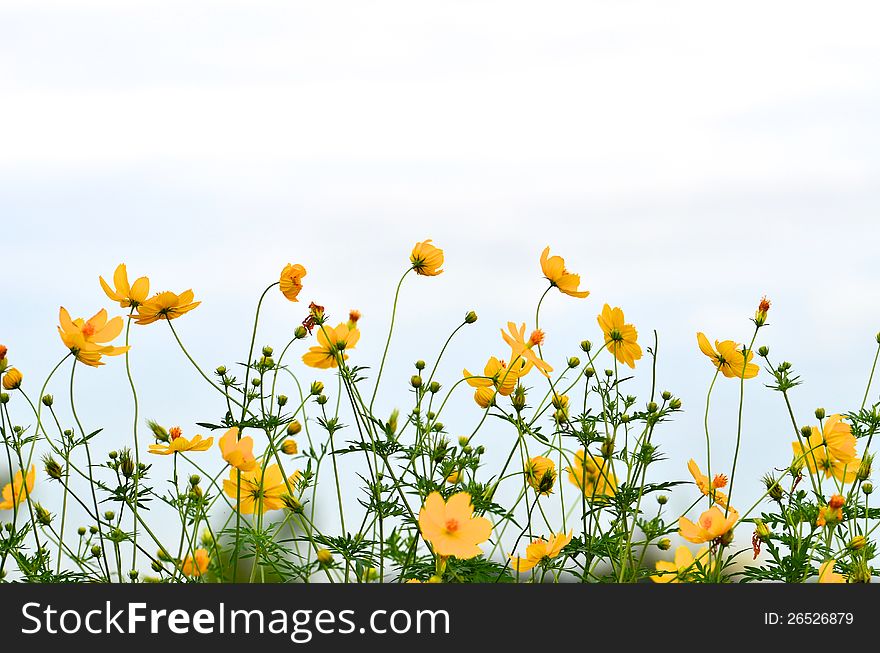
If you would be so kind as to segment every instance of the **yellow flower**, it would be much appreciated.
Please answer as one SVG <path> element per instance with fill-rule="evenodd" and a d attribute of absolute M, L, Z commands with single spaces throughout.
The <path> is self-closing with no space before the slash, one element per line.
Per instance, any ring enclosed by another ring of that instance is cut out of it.
<path fill-rule="evenodd" d="M 254 469 L 257 465 L 253 452 L 253 439 L 249 436 L 245 436 L 238 439 L 239 430 L 238 427 L 232 427 L 221 437 L 218 443 L 224 460 L 234 468 L 244 472 L 249 472 Z"/>
<path fill-rule="evenodd" d="M 841 574 L 834 572 L 834 567 L 836 563 L 836 559 L 829 559 L 820 566 L 818 577 L 818 582 L 823 584 L 827 583 L 832 584 L 846 583 L 845 577 Z"/>
<path fill-rule="evenodd" d="M 474 397 L 475 402 L 482 408 L 485 409 L 489 407 L 494 402 L 495 392 L 492 388 L 486 387 L 480 387 L 475 390 Z"/>
<path fill-rule="evenodd" d="M 470 559 L 482 553 L 478 545 L 491 537 L 492 523 L 484 517 L 474 517 L 470 494 L 463 492 L 456 493 L 445 502 L 440 493 L 435 491 L 429 495 L 420 511 L 418 521 L 423 538 L 430 543 L 435 554 L 441 556 L 454 556 L 461 559 Z"/>
<path fill-rule="evenodd" d="M 360 331 L 355 327 L 351 327 L 346 323 L 341 323 L 334 328 L 324 325 L 320 326 L 317 335 L 318 346 L 311 347 L 302 357 L 303 362 L 310 367 L 321 369 L 337 368 L 337 354 L 341 353 L 343 360 L 347 360 L 348 356 L 344 351 L 355 347 L 360 337 Z"/>
<path fill-rule="evenodd" d="M 102 309 L 87 321 L 80 318 L 73 320 L 65 308 L 61 307 L 59 311 L 59 324 L 58 331 L 63 343 L 74 355 L 78 361 L 90 366 L 95 367 L 105 364 L 101 361 L 103 356 L 115 356 L 120 355 L 128 351 L 129 347 L 116 347 L 106 344 L 121 334 L 124 322 L 122 318 L 118 316 L 108 320 L 107 310 Z"/>
<path fill-rule="evenodd" d="M 679 583 L 687 580 L 697 568 L 697 563 L 703 564 L 702 559 L 707 556 L 709 551 L 708 547 L 704 547 L 699 550 L 696 559 L 692 554 L 687 546 L 682 545 L 677 548 L 675 553 L 673 562 L 663 561 L 657 561 L 655 567 L 657 572 L 668 572 L 666 573 L 650 575 L 651 580 L 658 583 Z"/>
<path fill-rule="evenodd" d="M 551 459 L 539 455 L 533 457 L 526 463 L 524 472 L 526 480 L 533 489 L 540 494 L 545 495 L 551 494 L 557 477 L 555 465 Z"/>
<path fill-rule="evenodd" d="M 168 291 L 158 293 L 137 307 L 138 316 L 136 320 L 136 324 L 143 325 L 150 324 L 162 319 L 173 320 L 197 307 L 202 302 L 194 302 L 194 294 L 191 289 L 178 294 Z"/>
<path fill-rule="evenodd" d="M 16 472 L 11 483 L 7 483 L 2 490 L 2 500 L 0 500 L 0 510 L 11 510 L 17 505 L 23 502 L 32 492 L 34 487 L 36 470 L 33 464 L 24 479 L 21 469 Z"/>
<path fill-rule="evenodd" d="M 792 447 L 795 457 L 804 461 L 810 472 L 814 474 L 821 470 L 827 478 L 833 476 L 841 482 L 852 483 L 856 478 L 861 462 L 856 456 L 856 437 L 852 434 L 850 425 L 843 421 L 841 414 L 830 415 L 823 425 L 823 430 L 820 434 L 818 427 L 811 427 L 811 435 L 805 439 L 806 451 L 799 441 L 792 442 Z"/>
<path fill-rule="evenodd" d="M 446 482 L 452 485 L 456 484 L 460 481 L 461 477 L 461 472 L 458 470 L 454 470 L 445 478 Z"/>
<path fill-rule="evenodd" d="M 529 544 L 526 550 L 526 557 L 522 558 L 511 555 L 510 558 L 513 567 L 519 574 L 530 570 L 546 559 L 551 559 L 557 557 L 564 547 L 568 545 L 572 538 L 572 533 L 570 530 L 567 535 L 563 533 L 553 534 L 548 541 L 543 538 L 536 538 Z"/>
<path fill-rule="evenodd" d="M 280 276 L 280 290 L 285 297 L 292 302 L 298 302 L 297 296 L 302 289 L 302 279 L 307 273 L 304 267 L 299 264 L 292 264 L 288 263 L 283 269 Z"/>
<path fill-rule="evenodd" d="M 444 261 L 444 257 L 443 250 L 438 248 L 431 244 L 431 239 L 422 242 L 416 243 L 412 251 L 410 258 L 413 270 L 418 274 L 424 276 L 436 276 L 443 272 L 442 268 Z"/>
<path fill-rule="evenodd" d="M 170 432 L 171 438 L 169 444 L 153 444 L 149 446 L 149 453 L 160 455 L 167 455 L 192 451 L 208 451 L 213 444 L 214 437 L 204 439 L 198 434 L 191 440 L 181 436 L 174 437 L 174 428 Z"/>
<path fill-rule="evenodd" d="M 589 291 L 577 291 L 580 284 L 580 279 L 579 275 L 571 273 L 565 268 L 565 263 L 563 258 L 559 256 L 549 256 L 550 247 L 548 246 L 543 251 L 540 259 L 542 271 L 546 279 L 550 282 L 551 286 L 557 287 L 563 293 L 572 297 L 583 298 L 589 296 Z"/>
<path fill-rule="evenodd" d="M 188 555 L 182 564 L 181 570 L 185 576 L 192 577 L 200 577 L 207 571 L 210 561 L 210 557 L 207 550 L 200 548 L 195 550 L 195 555 Z"/>
<path fill-rule="evenodd" d="M 618 361 L 627 365 L 632 368 L 636 367 L 634 362 L 642 357 L 642 349 L 637 343 L 638 332 L 631 324 L 626 324 L 623 311 L 619 307 L 612 308 L 606 303 L 601 313 L 597 318 L 598 323 L 604 334 L 605 344 Z"/>
<path fill-rule="evenodd" d="M 691 458 L 688 463 L 688 469 L 693 477 L 696 484 L 704 496 L 712 495 L 713 501 L 723 508 L 727 508 L 727 495 L 716 490 L 727 485 L 727 478 L 722 474 L 716 475 L 711 483 L 707 475 L 703 474 L 695 461 Z"/>
<path fill-rule="evenodd" d="M 285 507 L 284 497 L 289 495 L 287 485 L 294 486 L 300 474 L 296 472 L 288 478 L 286 483 L 280 468 L 276 463 L 266 469 L 264 475 L 262 468 L 257 468 L 247 472 L 241 471 L 240 501 L 237 507 L 241 514 L 253 514 L 259 507 L 263 513 L 273 510 L 278 510 Z M 230 471 L 230 478 L 222 483 L 224 491 L 229 497 L 234 498 L 238 497 L 239 487 L 237 480 L 239 472 L 234 467 Z"/>
<path fill-rule="evenodd" d="M 508 332 L 501 330 L 502 337 L 511 348 L 511 360 L 516 364 L 521 359 L 534 366 L 546 376 L 554 369 L 534 352 L 534 347 L 543 344 L 545 334 L 539 330 L 534 330 L 527 341 L 525 337 L 525 322 L 518 329 L 515 323 L 508 322 Z"/>
<path fill-rule="evenodd" d="M 100 284 L 105 293 L 111 300 L 119 303 L 120 307 L 124 308 L 129 307 L 136 307 L 145 301 L 149 293 L 149 279 L 146 277 L 141 277 L 135 280 L 134 284 L 130 285 L 128 279 L 127 272 L 125 264 L 119 264 L 115 270 L 113 279 L 114 283 L 114 288 L 110 287 L 103 277 L 99 277 Z"/>
<path fill-rule="evenodd" d="M 745 365 L 744 378 L 748 379 L 756 377 L 759 371 L 759 366 L 751 362 L 754 353 L 749 350 L 747 358 L 744 358 L 743 352 L 733 340 L 715 341 L 715 349 L 712 348 L 707 337 L 701 332 L 697 332 L 698 345 L 702 353 L 711 359 L 716 368 L 727 378 L 743 378 L 743 365 Z"/>
<path fill-rule="evenodd" d="M 718 538 L 730 531 L 739 518 L 738 512 L 730 507 L 727 518 L 717 506 L 713 506 L 700 515 L 697 524 L 684 517 L 679 518 L 679 532 L 682 537 L 693 543 L 702 543 L 709 542 Z"/>
<path fill-rule="evenodd" d="M 508 396 L 513 392 L 520 378 L 526 375 L 531 368 L 531 364 L 522 357 L 509 369 L 505 361 L 492 356 L 485 365 L 483 377 L 475 376 L 466 369 L 463 370 L 463 375 L 468 384 L 472 387 L 480 388 L 494 386 L 502 396 Z"/>
<path fill-rule="evenodd" d="M 23 374 L 16 368 L 12 367 L 7 370 L 2 380 L 3 389 L 10 390 L 18 389 L 21 385 L 23 380 Z"/>
<path fill-rule="evenodd" d="M 615 494 L 617 482 L 616 476 L 612 473 L 610 465 L 607 460 L 592 455 L 581 449 L 575 455 L 575 460 L 573 466 L 567 469 L 569 481 L 576 486 L 581 489 L 587 499 L 600 501 Z"/>

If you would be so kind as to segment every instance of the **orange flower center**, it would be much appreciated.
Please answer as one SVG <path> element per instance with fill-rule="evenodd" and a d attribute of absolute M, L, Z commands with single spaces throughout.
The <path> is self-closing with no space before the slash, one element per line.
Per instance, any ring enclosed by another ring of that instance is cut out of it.
<path fill-rule="evenodd" d="M 723 474 L 717 474 L 713 480 L 713 488 L 722 488 L 726 486 L 728 482 L 727 477 Z"/>
<path fill-rule="evenodd" d="M 176 426 L 169 429 L 169 435 L 172 441 L 177 439 L 177 438 L 181 437 L 182 433 L 182 429 Z"/>
<path fill-rule="evenodd" d="M 700 524 L 703 528 L 707 530 L 711 528 L 712 524 L 712 519 L 709 515 L 705 515 L 700 518 Z"/>
<path fill-rule="evenodd" d="M 82 334 L 86 337 L 90 337 L 94 335 L 95 331 L 95 327 L 90 323 L 86 323 L 82 328 Z"/>
<path fill-rule="evenodd" d="M 845 498 L 840 495 L 833 495 L 829 503 L 829 507 L 836 510 L 842 507 L 845 503 Z"/>
<path fill-rule="evenodd" d="M 540 330 L 536 330 L 531 333 L 529 340 L 529 347 L 543 344 L 545 338 L 545 334 Z"/>
<path fill-rule="evenodd" d="M 458 531 L 459 527 L 459 522 L 455 519 L 446 520 L 445 529 L 448 534 L 452 534 Z"/>

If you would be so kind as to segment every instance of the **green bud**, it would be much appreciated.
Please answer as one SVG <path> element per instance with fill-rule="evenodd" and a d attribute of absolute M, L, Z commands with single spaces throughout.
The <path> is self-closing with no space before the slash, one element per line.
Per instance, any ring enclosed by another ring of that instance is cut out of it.
<path fill-rule="evenodd" d="M 195 486 L 199 484 L 201 479 L 199 475 L 194 475 L 189 476 L 189 482 L 191 486 Z"/>
<path fill-rule="evenodd" d="M 52 395 L 51 394 L 47 394 L 43 396 L 41 400 L 44 406 L 49 407 L 53 405 L 54 400 Z"/>
<path fill-rule="evenodd" d="M 669 391 L 663 391 L 661 395 L 661 396 L 664 401 L 668 401 L 672 398 L 673 394 Z"/>
<path fill-rule="evenodd" d="M 115 451 L 111 451 L 108 453 L 108 457 L 112 460 L 115 460 L 118 456 L 118 452 L 114 450 Z"/>
<path fill-rule="evenodd" d="M 586 353 L 590 351 L 592 347 L 592 342 L 588 340 L 585 340 L 581 341 L 580 346 L 581 350 Z"/>
<path fill-rule="evenodd" d="M 573 356 L 568 359 L 567 364 L 570 369 L 572 369 L 576 368 L 580 365 L 580 361 L 581 362 L 579 358 Z"/>
<path fill-rule="evenodd" d="M 51 454 L 47 454 L 43 459 L 45 471 L 50 478 L 60 481 L 63 475 L 63 469 L 59 463 L 53 458 Z"/>
<path fill-rule="evenodd" d="M 421 376 L 417 375 L 413 375 L 410 380 L 410 385 L 414 388 L 420 388 L 422 385 L 422 380 Z"/>
<path fill-rule="evenodd" d="M 115 518 L 115 513 L 109 510 L 104 513 L 105 518 L 108 522 L 111 521 Z"/>
<path fill-rule="evenodd" d="M 758 349 L 758 355 L 763 358 L 766 358 L 769 354 L 769 347 L 765 346 L 760 346 Z"/>
<path fill-rule="evenodd" d="M 726 532 L 720 537 L 720 542 L 722 546 L 728 546 L 732 543 L 734 538 L 734 533 L 732 528 Z"/>
<path fill-rule="evenodd" d="M 308 335 L 307 329 L 302 325 L 298 325 L 294 331 L 294 338 L 298 340 L 303 339 Z"/>
<path fill-rule="evenodd" d="M 262 382 L 260 378 L 259 377 L 255 377 L 251 379 L 251 383 L 254 387 L 258 387 L 260 386 Z"/>
<path fill-rule="evenodd" d="M 806 438 L 809 438 L 812 434 L 812 427 L 808 426 L 803 426 L 801 429 L 801 435 Z"/>
<path fill-rule="evenodd" d="M 670 549 L 671 545 L 671 540 L 668 538 L 663 538 L 658 541 L 657 545 L 659 549 L 665 551 Z"/>
<path fill-rule="evenodd" d="M 863 535 L 857 535 L 850 540 L 847 546 L 851 551 L 856 551 L 860 550 L 865 547 L 867 543 L 867 538 Z"/>
<path fill-rule="evenodd" d="M 425 369 L 426 364 L 424 360 L 419 360 L 415 362 L 415 368 L 420 371 Z"/>
<path fill-rule="evenodd" d="M 160 572 L 164 569 L 163 568 L 162 564 L 158 561 L 152 561 L 151 566 L 152 570 L 156 572 Z"/>
<path fill-rule="evenodd" d="M 262 348 L 262 353 L 264 357 L 271 357 L 273 354 L 273 349 L 272 347 L 267 345 Z"/>
<path fill-rule="evenodd" d="M 667 504 L 668 500 L 668 496 L 664 495 L 660 495 L 656 498 L 658 505 L 663 505 Z"/>
<path fill-rule="evenodd" d="M 96 558 L 100 556 L 102 551 L 101 547 L 98 545 L 93 545 L 90 550 L 92 556 Z"/>
<path fill-rule="evenodd" d="M 682 403 L 680 399 L 678 398 L 673 398 L 670 402 L 669 404 L 670 408 L 674 410 L 678 410 L 682 407 Z"/>
<path fill-rule="evenodd" d="M 311 385 L 310 390 L 310 394 L 316 396 L 322 394 L 324 388 L 324 384 L 320 381 L 314 381 Z"/>
<path fill-rule="evenodd" d="M 0 404 L 6 404 L 10 401 L 10 397 L 7 393 L 3 392 L 4 393 L 0 393 Z"/>
<path fill-rule="evenodd" d="M 128 575 L 130 580 L 133 581 L 137 580 L 139 576 L 139 574 L 138 570 L 130 570 Z"/>
<path fill-rule="evenodd" d="M 288 402 L 288 398 L 285 394 L 281 394 L 277 396 L 276 400 L 277 406 L 281 407 L 285 406 Z"/>
<path fill-rule="evenodd" d="M 50 526 L 52 519 L 52 515 L 44 508 L 38 503 L 34 505 L 36 520 L 41 524 L 45 526 Z"/>
<path fill-rule="evenodd" d="M 320 405 L 324 405 L 327 403 L 328 399 L 327 395 L 321 394 L 316 398 L 316 402 Z"/>
<path fill-rule="evenodd" d="M 217 367 L 215 371 L 216 375 L 221 376 L 225 375 L 227 371 L 226 367 L 221 365 Z"/>
<path fill-rule="evenodd" d="M 584 376 L 589 379 L 595 375 L 595 371 L 593 367 L 589 367 L 584 370 Z"/>
<path fill-rule="evenodd" d="M 654 402 L 649 402 L 647 406 L 647 409 L 649 413 L 653 413 L 657 411 L 658 409 L 658 405 Z"/>
<path fill-rule="evenodd" d="M 466 314 L 464 322 L 468 324 L 472 324 L 476 322 L 478 318 L 477 314 L 473 311 L 470 311 Z"/>
<path fill-rule="evenodd" d="M 468 445 L 470 440 L 469 437 L 465 436 L 460 436 L 458 439 L 459 446 L 463 447 Z"/>
<path fill-rule="evenodd" d="M 613 436 L 609 436 L 605 438 L 601 447 L 601 452 L 604 458 L 609 458 L 613 455 L 615 448 L 615 441 Z"/>
<path fill-rule="evenodd" d="M 815 410 L 815 417 L 820 420 L 824 419 L 826 412 L 825 414 L 825 409 L 820 407 Z"/>
<path fill-rule="evenodd" d="M 161 442 L 167 442 L 171 439 L 166 429 L 159 424 L 153 420 L 147 420 L 147 424 L 156 439 Z"/>
<path fill-rule="evenodd" d="M 81 537 L 85 536 L 87 529 L 84 527 L 79 527 L 77 531 L 78 535 Z"/>
<path fill-rule="evenodd" d="M 873 491 L 873 487 L 872 483 L 868 482 L 865 482 L 861 487 L 862 492 L 866 495 L 870 495 Z"/>
<path fill-rule="evenodd" d="M 436 394 L 441 388 L 441 384 L 436 381 L 432 381 L 429 386 L 429 390 L 432 394 Z"/>

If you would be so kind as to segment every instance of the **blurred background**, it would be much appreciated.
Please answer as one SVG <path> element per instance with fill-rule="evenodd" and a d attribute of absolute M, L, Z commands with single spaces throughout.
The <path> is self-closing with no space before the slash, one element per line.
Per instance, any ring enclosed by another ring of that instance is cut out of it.
<path fill-rule="evenodd" d="M 149 275 L 154 291 L 192 289 L 203 305 L 174 324 L 193 355 L 207 370 L 245 360 L 256 299 L 288 261 L 308 268 L 300 305 L 270 293 L 257 343 L 282 348 L 314 299 L 341 321 L 351 307 L 362 311 L 362 336 L 351 362 L 376 367 L 384 345 L 394 288 L 415 241 L 431 238 L 447 253 L 444 275 L 406 280 L 378 409 L 407 408 L 413 360 L 433 360 L 447 335 L 472 308 L 481 318 L 454 340 L 437 374 L 445 387 L 505 349 L 498 330 L 509 320 L 530 322 L 544 287 L 537 257 L 550 244 L 593 294 L 582 301 L 551 292 L 542 309 L 546 356 L 559 368 L 583 339 L 601 340 L 595 318 L 605 302 L 622 307 L 646 346 L 659 331 L 658 386 L 682 397 L 685 411 L 654 437 L 669 458 L 654 468 L 657 478 L 687 479 L 686 460 L 704 457 L 702 411 L 713 368 L 695 346 L 698 329 L 716 339 L 748 340 L 757 303 L 765 293 L 774 303 L 757 345 L 770 345 L 773 360 L 791 360 L 805 382 L 793 394 L 799 423 L 809 422 L 817 405 L 832 413 L 859 408 L 880 328 L 878 245 L 880 73 L 876 2 L 743 2 L 730 9 L 703 2 L 272 2 L 0 1 L 0 338 L 32 394 L 65 351 L 55 331 L 59 305 L 84 318 L 111 304 L 97 283 L 125 261 L 132 276 Z M 183 358 L 164 324 L 133 329 L 132 366 L 145 416 L 194 435 L 197 421 L 217 421 L 226 408 Z M 747 386 L 744 438 L 733 503 L 744 510 L 763 492 L 759 476 L 790 461 L 791 425 L 764 372 Z M 129 443 L 131 402 L 122 359 L 111 359 L 104 368 L 78 371 L 78 407 L 87 429 L 105 428 L 95 446 L 98 458 Z M 735 435 L 738 382 L 719 382 L 712 401 L 713 471 L 728 471 Z M 470 432 L 481 415 L 467 390 L 454 395 L 443 421 L 453 438 Z M 485 474 L 498 470 L 513 434 L 490 421 L 475 440 L 489 449 Z M 696 489 L 684 485 L 671 495 L 669 515 L 692 504 Z M 332 373 L 297 368 L 299 378 L 334 386 Z M 645 394 L 651 379 L 646 358 L 630 391 Z M 330 529 L 336 514 L 329 485 L 320 508 Z M 166 478 L 170 460 L 153 460 L 155 479 Z M 54 501 L 45 482 L 36 489 L 39 500 Z M 64 373 L 49 390 L 64 397 Z M 29 424 L 20 404 L 14 416 Z"/>

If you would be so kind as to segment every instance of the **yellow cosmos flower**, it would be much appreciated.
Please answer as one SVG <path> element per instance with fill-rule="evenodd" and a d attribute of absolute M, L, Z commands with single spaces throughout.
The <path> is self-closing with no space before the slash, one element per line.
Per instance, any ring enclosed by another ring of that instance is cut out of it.
<path fill-rule="evenodd" d="M 253 439 L 249 436 L 245 436 L 238 439 L 239 430 L 238 427 L 232 427 L 221 437 L 218 444 L 222 454 L 223 459 L 234 468 L 244 472 L 251 472 L 257 465 L 256 460 L 253 454 Z"/>
<path fill-rule="evenodd" d="M 834 572 L 834 567 L 836 563 L 836 559 L 829 559 L 820 566 L 818 577 L 818 582 L 824 584 L 832 584 L 847 583 L 846 578 L 841 574 Z"/>
<path fill-rule="evenodd" d="M 207 550 L 200 548 L 195 550 L 195 555 L 188 555 L 181 565 L 181 570 L 183 574 L 189 577 L 200 577 L 207 571 L 210 561 L 210 557 Z"/>
<path fill-rule="evenodd" d="M 17 389 L 21 386 L 23 379 L 23 375 L 18 369 L 13 367 L 8 369 L 2 379 L 2 387 L 7 390 L 13 390 Z"/>
<path fill-rule="evenodd" d="M 348 360 L 345 350 L 354 348 L 360 338 L 360 331 L 355 326 L 351 326 L 347 323 L 341 323 L 334 328 L 324 325 L 320 326 L 317 335 L 318 346 L 311 347 L 302 357 L 303 362 L 310 367 L 321 369 L 329 369 L 338 367 L 337 354 L 341 353 L 343 360 Z"/>
<path fill-rule="evenodd" d="M 158 293 L 137 307 L 138 316 L 136 320 L 136 324 L 143 325 L 150 324 L 163 319 L 170 320 L 177 318 L 197 307 L 202 302 L 194 302 L 194 294 L 191 289 L 178 294 L 168 291 Z"/>
<path fill-rule="evenodd" d="M 697 569 L 697 564 L 704 564 L 703 559 L 708 555 L 709 551 L 708 547 L 704 547 L 699 550 L 696 559 L 692 554 L 687 546 L 682 545 L 676 549 L 673 562 L 663 561 L 657 561 L 655 567 L 657 572 L 665 572 L 651 575 L 651 580 L 658 583 L 677 583 L 686 582 Z"/>
<path fill-rule="evenodd" d="M 299 471 L 288 477 L 286 484 L 280 468 L 276 463 L 265 469 L 265 475 L 260 467 L 247 472 L 241 471 L 240 501 L 237 507 L 241 514 L 252 514 L 259 509 L 264 512 L 285 508 L 285 498 L 288 494 L 287 485 L 293 487 L 299 476 Z M 224 480 L 223 485 L 224 492 L 231 498 L 236 498 L 239 492 L 238 477 L 238 471 L 232 467 L 229 480 Z"/>
<path fill-rule="evenodd" d="M 101 360 L 103 356 L 115 356 L 123 354 L 128 351 L 129 347 L 117 347 L 106 344 L 120 335 L 124 323 L 122 317 L 117 317 L 108 320 L 107 310 L 102 309 L 88 320 L 80 318 L 73 320 L 65 308 L 60 306 L 58 331 L 64 345 L 71 351 L 79 362 L 94 367 L 100 366 L 104 364 Z"/>
<path fill-rule="evenodd" d="M 113 278 L 114 286 L 112 289 L 102 276 L 98 278 L 105 293 L 111 300 L 119 303 L 120 307 L 124 308 L 131 307 L 136 307 L 145 301 L 149 293 L 149 279 L 146 277 L 141 277 L 135 280 L 134 284 L 129 285 L 127 270 L 125 264 L 119 264 L 115 270 Z"/>
<path fill-rule="evenodd" d="M 410 258 L 413 270 L 418 274 L 424 276 L 437 276 L 443 272 L 442 268 L 444 261 L 444 254 L 442 249 L 438 248 L 431 244 L 431 239 L 422 242 L 416 243 L 412 251 Z"/>
<path fill-rule="evenodd" d="M 559 256 L 549 256 L 550 247 L 548 246 L 543 251 L 540 259 L 542 271 L 546 279 L 550 282 L 551 286 L 556 287 L 564 294 L 578 298 L 584 298 L 589 295 L 589 291 L 577 291 L 580 284 L 580 276 L 569 272 L 565 267 L 565 263 L 563 258 Z"/>
<path fill-rule="evenodd" d="M 543 344 L 545 334 L 539 330 L 533 331 L 527 341 L 525 337 L 525 322 L 518 328 L 514 322 L 507 322 L 508 331 L 501 330 L 502 337 L 511 348 L 511 360 L 517 362 L 522 359 L 535 367 L 547 377 L 554 369 L 547 363 L 534 351 L 534 347 Z"/>
<path fill-rule="evenodd" d="M 569 481 L 576 486 L 581 489 L 587 499 L 600 501 L 615 494 L 617 483 L 616 476 L 612 473 L 610 463 L 606 460 L 588 453 L 583 448 L 575 454 L 575 460 L 573 466 L 567 469 Z"/>
<path fill-rule="evenodd" d="M 709 542 L 718 538 L 730 531 L 739 518 L 738 512 L 731 507 L 726 518 L 724 512 L 715 505 L 708 510 L 702 513 L 696 524 L 685 517 L 679 518 L 679 533 L 684 539 L 697 544 Z"/>
<path fill-rule="evenodd" d="M 744 364 L 745 368 L 744 378 L 748 379 L 756 377 L 759 371 L 759 366 L 751 362 L 753 355 L 752 351 L 748 351 L 748 356 L 744 357 L 743 352 L 733 340 L 715 341 L 715 349 L 711 346 L 708 339 L 702 332 L 698 332 L 697 336 L 699 348 L 703 354 L 710 358 L 717 369 L 727 378 L 742 378 Z"/>
<path fill-rule="evenodd" d="M 716 475 L 712 481 L 707 476 L 703 474 L 695 461 L 690 459 L 687 466 L 696 484 L 704 496 L 712 496 L 714 502 L 723 508 L 727 508 L 727 496 L 722 493 L 717 490 L 726 486 L 728 481 L 726 476 L 722 474 Z"/>
<path fill-rule="evenodd" d="M 496 391 L 490 387 L 480 387 L 475 390 L 474 397 L 475 402 L 482 408 L 485 409 L 494 403 Z"/>
<path fill-rule="evenodd" d="M 811 427 L 811 435 L 806 438 L 804 445 L 797 441 L 791 443 L 795 457 L 803 460 L 811 473 L 823 472 L 827 478 L 832 476 L 844 483 L 850 483 L 855 480 L 861 461 L 856 456 L 856 437 L 852 434 L 850 426 L 840 414 L 830 415 L 825 422 L 821 434 L 817 427 Z"/>
<path fill-rule="evenodd" d="M 149 453 L 160 455 L 166 455 L 194 451 L 208 451 L 213 444 L 214 440 L 213 436 L 203 440 L 202 435 L 197 435 L 191 440 L 181 436 L 174 437 L 172 433 L 169 444 L 153 444 L 149 446 Z"/>
<path fill-rule="evenodd" d="M 527 483 L 538 493 L 544 495 L 551 495 L 557 476 L 555 465 L 549 458 L 542 456 L 534 456 L 526 463 L 524 472 Z"/>
<path fill-rule="evenodd" d="M 468 384 L 472 387 L 481 388 L 494 386 L 497 391 L 503 396 L 508 396 L 513 392 L 519 380 L 529 372 L 532 366 L 527 360 L 521 358 L 509 369 L 505 361 L 492 356 L 485 365 L 483 377 L 475 376 L 466 369 L 463 370 L 463 375 Z"/>
<path fill-rule="evenodd" d="M 570 530 L 568 534 L 563 533 L 553 534 L 549 540 L 542 538 L 533 539 L 526 549 L 526 557 L 522 558 L 511 555 L 510 558 L 513 567 L 519 574 L 530 570 L 543 561 L 557 557 L 564 547 L 568 545 L 572 538 L 572 533 Z"/>
<path fill-rule="evenodd" d="M 418 521 L 423 538 L 430 543 L 435 554 L 442 556 L 454 556 L 461 559 L 470 559 L 482 553 L 478 545 L 491 537 L 492 523 L 484 517 L 475 517 L 470 494 L 463 492 L 456 493 L 445 502 L 440 493 L 435 491 L 429 495 L 419 513 Z"/>
<path fill-rule="evenodd" d="M 457 484 L 461 478 L 461 472 L 458 470 L 454 470 L 446 477 L 445 481 L 450 484 L 453 485 Z"/>
<path fill-rule="evenodd" d="M 597 319 L 598 323 L 603 332 L 606 346 L 620 363 L 626 364 L 631 368 L 635 368 L 635 361 L 642 357 L 642 348 L 637 344 L 638 333 L 632 324 L 626 324 L 623 311 L 619 307 L 612 308 L 606 303 Z"/>
<path fill-rule="evenodd" d="M 0 500 L 0 510 L 11 510 L 17 505 L 22 503 L 32 492 L 34 487 L 36 470 L 34 465 L 32 465 L 25 478 L 20 470 L 16 472 L 11 483 L 7 483 L 2 490 L 2 500 Z"/>
<path fill-rule="evenodd" d="M 292 302 L 297 302 L 298 295 L 302 289 L 302 279 L 307 273 L 305 268 L 299 264 L 292 264 L 288 263 L 283 269 L 280 275 L 279 287 L 283 295 Z"/>

